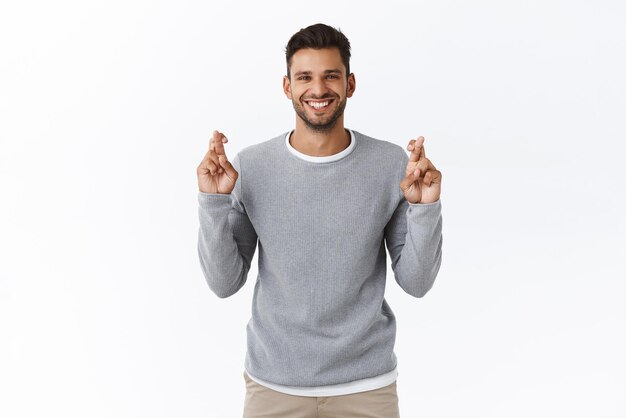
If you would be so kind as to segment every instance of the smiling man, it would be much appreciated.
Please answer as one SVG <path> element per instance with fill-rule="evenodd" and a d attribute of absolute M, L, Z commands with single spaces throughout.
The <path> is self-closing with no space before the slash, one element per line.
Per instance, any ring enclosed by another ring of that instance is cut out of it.
<path fill-rule="evenodd" d="M 285 93 L 292 101 L 297 115 L 296 122 L 296 131 L 301 133 L 305 131 L 319 133 L 323 136 L 333 131 L 340 133 L 344 136 L 343 123 L 337 125 L 337 121 L 342 118 L 348 97 L 351 97 L 355 89 L 355 79 L 354 74 L 347 75 L 348 69 L 341 59 L 340 50 L 333 48 L 314 49 L 305 48 L 292 52 L 288 69 L 288 75 L 284 77 L 283 86 Z"/>
<path fill-rule="evenodd" d="M 243 417 L 399 417 L 396 381 L 399 374 L 395 352 L 396 317 L 385 299 L 387 246 L 396 283 L 408 294 L 420 299 L 432 288 L 442 260 L 441 173 L 426 156 L 423 136 L 407 141 L 408 154 L 398 145 L 344 127 L 344 112 L 348 98 L 355 94 L 356 80 L 350 69 L 350 43 L 342 32 L 320 23 L 303 29 L 291 37 L 286 48 L 287 75 L 283 79 L 283 90 L 295 109 L 295 128 L 266 141 L 244 148 L 230 162 L 225 154 L 226 135 L 214 130 L 207 153 L 197 169 L 200 228 L 198 238 L 198 251 L 202 271 L 211 290 L 222 299 L 235 294 L 245 283 L 258 242 L 259 263 L 252 304 L 252 315 L 247 326 L 247 350 L 243 373 L 246 389 Z"/>

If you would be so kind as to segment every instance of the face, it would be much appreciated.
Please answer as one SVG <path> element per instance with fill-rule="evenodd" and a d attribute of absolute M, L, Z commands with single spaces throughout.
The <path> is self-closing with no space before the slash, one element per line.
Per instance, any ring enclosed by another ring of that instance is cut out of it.
<path fill-rule="evenodd" d="M 346 77 L 346 70 L 341 58 L 339 50 L 335 48 L 313 49 L 308 48 L 298 50 L 292 57 L 290 69 L 291 80 L 286 75 L 283 80 L 283 86 L 285 94 L 291 101 L 298 117 L 312 130 L 319 132 L 326 132 L 332 129 L 343 114 L 348 97 L 351 97 L 355 89 L 355 79 L 353 73 Z"/>

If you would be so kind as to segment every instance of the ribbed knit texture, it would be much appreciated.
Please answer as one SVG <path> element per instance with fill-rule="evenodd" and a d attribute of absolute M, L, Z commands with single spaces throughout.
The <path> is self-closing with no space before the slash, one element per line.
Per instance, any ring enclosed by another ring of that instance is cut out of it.
<path fill-rule="evenodd" d="M 442 229 L 441 200 L 427 204 L 408 204 L 399 187 L 409 158 L 402 147 L 386 141 L 375 139 L 354 131 L 357 146 L 346 157 L 326 163 L 317 163 L 301 160 L 287 150 L 283 134 L 267 141 L 244 148 L 231 160 L 239 176 L 232 194 L 212 194 L 199 192 L 199 221 L 198 252 L 202 269 L 210 289 L 221 298 L 233 295 L 244 285 L 258 241 L 259 263 L 252 303 L 252 316 L 247 326 L 246 371 L 266 381 L 283 385 L 312 387 L 342 383 L 379 375 L 391 371 L 398 364 L 394 351 L 396 328 L 395 316 L 384 297 L 386 281 L 386 247 L 390 254 L 395 280 L 406 293 L 420 298 L 431 289 L 440 267 L 442 256 Z"/>

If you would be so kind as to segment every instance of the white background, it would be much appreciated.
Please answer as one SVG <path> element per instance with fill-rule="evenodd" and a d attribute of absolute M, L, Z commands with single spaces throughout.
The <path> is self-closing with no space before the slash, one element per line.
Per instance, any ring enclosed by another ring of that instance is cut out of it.
<path fill-rule="evenodd" d="M 269 139 L 295 126 L 295 115 L 281 88 L 285 46 L 292 33 L 319 21 L 341 28 L 351 41 L 357 88 L 346 109 L 345 126 L 403 146 L 411 139 L 424 134 L 427 154 L 443 175 L 444 260 L 434 288 L 421 300 L 402 292 L 388 269 L 387 299 L 397 317 L 398 392 L 402 417 L 624 417 L 626 413 L 625 309 L 626 247 L 624 144 L 626 137 L 625 7 L 619 1 L 450 1 L 401 3 L 388 0 L 374 3 L 314 2 L 191 2 L 123 1 L 2 2 L 0 18 L 0 417 L 66 417 L 240 417 L 243 409 L 245 334 L 256 273 L 257 256 L 243 290 L 228 299 L 219 299 L 207 287 L 197 256 L 198 213 L 196 168 L 207 149 L 211 130 L 218 129 L 228 134 L 227 154 L 232 157 L 243 147 Z"/>

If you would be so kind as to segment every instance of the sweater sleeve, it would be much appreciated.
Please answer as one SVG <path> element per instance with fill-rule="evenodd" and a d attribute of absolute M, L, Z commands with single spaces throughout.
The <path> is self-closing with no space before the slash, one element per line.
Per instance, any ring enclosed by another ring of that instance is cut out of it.
<path fill-rule="evenodd" d="M 400 190 L 401 195 L 400 202 L 385 229 L 385 240 L 391 259 L 391 264 L 396 281 L 405 292 L 417 298 L 423 297 L 432 287 L 439 270 L 442 259 L 442 244 L 443 240 L 442 231 L 441 199 L 431 203 L 421 204 L 413 204 L 408 202 Z M 403 169 L 406 165 L 409 157 L 405 157 Z"/>
<path fill-rule="evenodd" d="M 246 212 L 242 196 L 242 181 L 243 177 L 240 158 L 237 154 L 231 163 L 239 174 L 234 190 L 229 194 L 207 193 L 199 192 L 198 198 L 199 204 L 199 221 L 198 252 L 201 267 L 210 289 L 220 298 L 225 298 L 234 294 L 245 284 L 257 243 L 257 235 Z"/>

